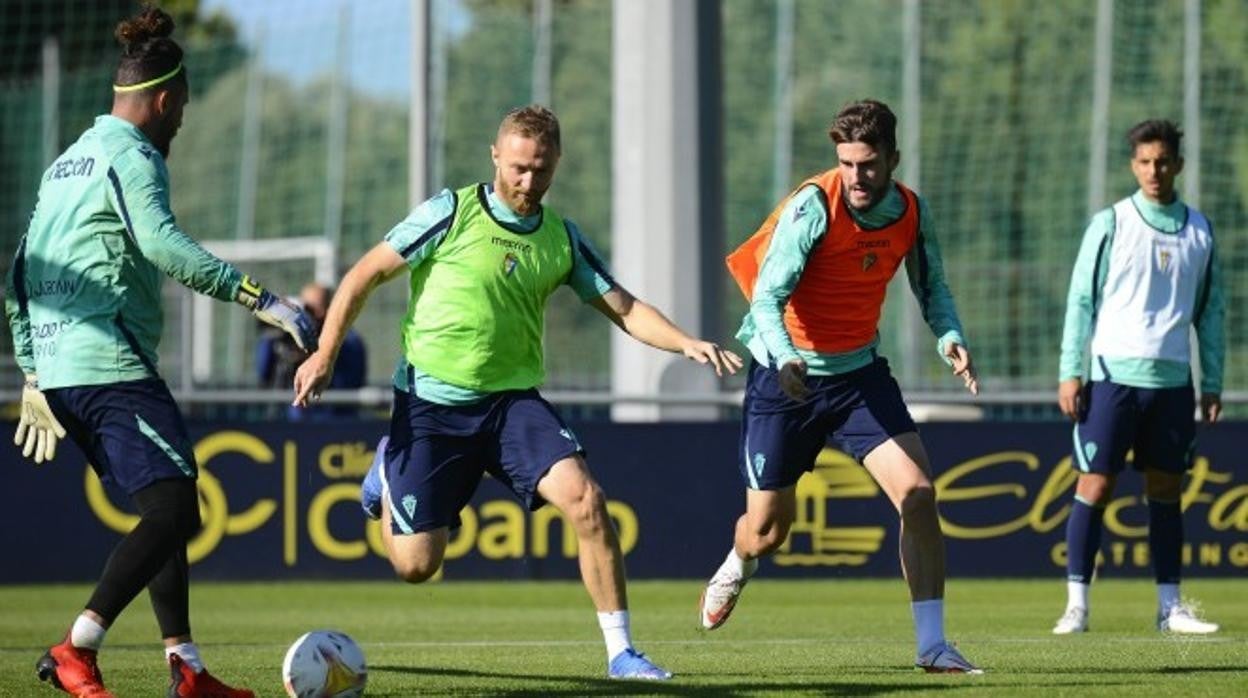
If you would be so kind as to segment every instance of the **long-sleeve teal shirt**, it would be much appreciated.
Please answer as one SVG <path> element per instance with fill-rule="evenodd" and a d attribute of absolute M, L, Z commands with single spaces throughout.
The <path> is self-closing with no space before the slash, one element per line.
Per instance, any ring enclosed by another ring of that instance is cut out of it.
<path fill-rule="evenodd" d="M 169 177 L 164 158 L 136 126 L 112 115 L 104 115 L 44 172 L 33 216 L 6 278 L 6 311 L 20 368 L 28 375 L 37 373 L 41 388 L 104 384 L 157 376 L 157 350 L 163 327 L 162 281 L 165 274 L 196 291 L 221 300 L 235 300 L 242 276 L 234 267 L 207 252 L 179 228 L 170 207 Z"/>
<path fill-rule="evenodd" d="M 827 231 L 828 217 L 824 196 L 816 186 L 806 186 L 792 196 L 782 211 L 755 283 L 751 305 L 736 336 L 761 364 L 777 366 L 798 358 L 805 360 L 810 375 L 832 375 L 854 370 L 874 361 L 878 337 L 863 347 L 844 353 L 821 353 L 795 347 L 783 321 L 784 308 L 800 280 L 809 256 Z M 932 218 L 923 199 L 919 198 L 919 232 L 915 244 L 905 258 L 905 267 L 911 289 L 919 301 L 923 317 L 938 339 L 937 348 L 942 358 L 949 343 L 966 344 L 954 301 L 947 285 Z M 863 227 L 880 228 L 895 223 L 905 212 L 905 200 L 895 186 L 890 188 L 884 198 L 866 212 L 849 211 Z"/>
<path fill-rule="evenodd" d="M 1107 208 L 1094 215 L 1085 232 L 1071 277 L 1060 356 L 1060 379 L 1085 378 L 1089 344 L 1101 302 L 1106 296 L 1116 223 L 1113 208 Z M 1220 393 L 1222 389 L 1225 345 L 1224 328 L 1225 304 L 1220 264 L 1215 248 L 1207 269 L 1191 270 L 1201 276 L 1198 282 L 1206 299 L 1203 308 L 1194 319 L 1202 374 L 1200 389 L 1204 393 Z M 1134 387 L 1151 388 L 1180 387 L 1191 381 L 1191 368 L 1188 362 L 1133 356 L 1099 356 L 1097 361 L 1091 361 L 1091 380 L 1107 380 L 1107 371 L 1113 382 Z M 1153 202 L 1137 191 L 1130 199 L 1147 225 L 1164 234 L 1177 234 L 1188 222 L 1188 208 L 1180 200 L 1164 205 Z"/>

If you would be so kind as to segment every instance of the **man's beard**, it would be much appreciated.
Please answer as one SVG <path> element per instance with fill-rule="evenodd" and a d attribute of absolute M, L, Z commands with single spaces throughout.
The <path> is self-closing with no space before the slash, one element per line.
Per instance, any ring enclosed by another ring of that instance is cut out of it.
<path fill-rule="evenodd" d="M 532 191 L 524 192 L 514 189 L 505 189 L 503 193 L 505 198 L 510 206 L 518 213 L 525 215 L 530 215 L 536 212 L 540 206 L 541 195 L 535 195 Z M 525 204 L 529 205 L 527 209 L 520 208 Z"/>
<path fill-rule="evenodd" d="M 168 136 L 160 135 L 160 136 L 152 138 L 152 144 L 161 155 L 163 158 L 168 159 L 172 140 L 172 136 Z"/>
<path fill-rule="evenodd" d="M 852 195 L 858 193 L 848 186 L 844 187 L 843 198 L 850 207 L 857 211 L 868 211 L 881 201 L 887 193 L 888 184 L 885 184 L 877 190 L 873 189 L 863 192 L 867 197 L 867 202 L 861 208 L 850 203 L 854 200 Z"/>

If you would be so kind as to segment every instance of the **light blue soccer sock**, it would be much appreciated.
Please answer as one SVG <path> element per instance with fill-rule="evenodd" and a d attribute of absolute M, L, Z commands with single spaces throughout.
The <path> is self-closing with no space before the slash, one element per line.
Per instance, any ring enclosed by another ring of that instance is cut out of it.
<path fill-rule="evenodd" d="M 916 648 L 917 656 L 921 657 L 946 643 L 944 631 L 943 612 L 943 599 L 933 599 L 931 600 L 912 602 L 911 606 L 915 624 L 916 636 Z"/>
<path fill-rule="evenodd" d="M 1177 583 L 1159 583 L 1157 586 L 1159 611 L 1164 616 L 1168 616 L 1171 610 L 1176 606 L 1181 605 L 1180 585 Z"/>
<path fill-rule="evenodd" d="M 598 621 L 603 634 L 606 645 L 608 662 L 622 652 L 632 647 L 630 632 L 630 619 L 628 610 L 597 613 Z"/>

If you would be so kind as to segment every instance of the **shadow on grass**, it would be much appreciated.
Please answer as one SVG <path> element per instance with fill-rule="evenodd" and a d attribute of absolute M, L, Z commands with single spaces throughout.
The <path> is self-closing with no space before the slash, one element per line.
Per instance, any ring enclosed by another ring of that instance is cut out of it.
<path fill-rule="evenodd" d="M 679 679 L 695 675 L 683 675 L 671 682 L 625 681 L 593 677 L 562 677 L 442 668 L 384 665 L 370 668 L 370 674 L 387 673 L 432 677 L 454 677 L 468 679 L 491 679 L 508 682 L 533 682 L 534 686 L 494 686 L 480 689 L 481 693 L 493 696 L 523 697 L 600 695 L 607 696 L 633 696 L 637 695 L 731 697 L 773 692 L 780 696 L 799 691 L 841 696 L 864 696 L 912 691 L 936 691 L 971 687 L 961 680 L 976 681 L 979 677 L 946 677 L 960 683 L 944 685 L 921 681 L 903 683 L 898 681 L 865 683 L 843 680 L 784 679 L 771 681 L 740 681 L 694 686 L 682 684 Z M 370 688 L 369 695 L 402 695 L 376 692 Z"/>
<path fill-rule="evenodd" d="M 1248 665 L 1243 666 L 1187 666 L 1163 667 L 1136 673 L 1177 674 L 1208 673 L 1244 673 L 1248 672 Z"/>
<path fill-rule="evenodd" d="M 1176 666 L 1116 668 L 1109 667 L 1085 668 L 1073 668 L 1065 667 L 1061 670 L 1061 674 L 1068 675 L 1175 675 L 1209 673 L 1241 673 L 1248 672 L 1248 666 L 1216 665 L 1218 666 Z M 1011 674 L 1040 674 L 1048 676 L 1054 675 L 1051 670 L 1020 669 L 1010 671 Z"/>

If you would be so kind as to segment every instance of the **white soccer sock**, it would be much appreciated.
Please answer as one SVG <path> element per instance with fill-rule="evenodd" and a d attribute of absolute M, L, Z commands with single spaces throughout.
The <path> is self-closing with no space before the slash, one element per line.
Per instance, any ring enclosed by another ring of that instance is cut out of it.
<path fill-rule="evenodd" d="M 1167 615 L 1171 609 L 1181 603 L 1179 585 L 1180 584 L 1160 583 L 1157 586 L 1159 609 L 1163 615 Z"/>
<path fill-rule="evenodd" d="M 920 657 L 945 643 L 945 639 L 943 619 L 943 598 L 924 601 L 912 602 L 911 606 L 915 624 L 917 653 Z"/>
<path fill-rule="evenodd" d="M 204 665 L 200 657 L 197 646 L 194 642 L 187 642 L 164 648 L 167 662 L 173 654 L 177 654 L 186 665 L 190 666 L 195 673 L 201 673 L 204 669 Z"/>
<path fill-rule="evenodd" d="M 604 637 L 609 661 L 625 650 L 631 648 L 630 625 L 629 613 L 626 609 L 621 611 L 601 612 L 597 613 L 598 621 Z"/>
<path fill-rule="evenodd" d="M 746 560 L 739 556 L 734 547 L 730 552 L 715 575 L 726 574 L 739 579 L 747 579 L 753 575 L 757 570 L 759 563 L 757 558 Z"/>
<path fill-rule="evenodd" d="M 1076 608 L 1081 608 L 1085 610 L 1089 609 L 1089 593 L 1090 585 L 1086 583 L 1080 582 L 1068 581 L 1067 585 L 1068 595 L 1067 609 Z"/>
<path fill-rule="evenodd" d="M 71 645 L 78 648 L 98 651 L 104 640 L 107 629 L 84 613 L 77 617 L 71 628 L 70 637 Z"/>

